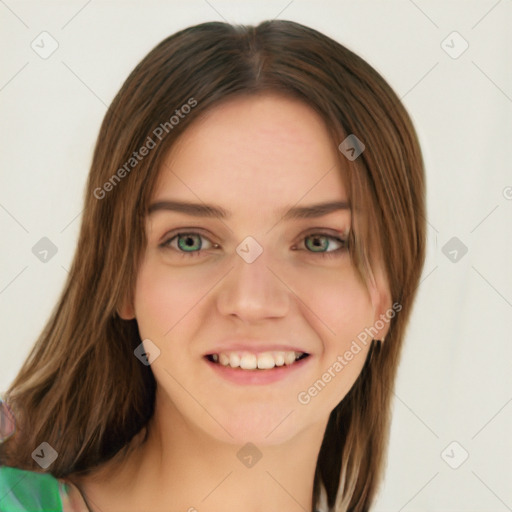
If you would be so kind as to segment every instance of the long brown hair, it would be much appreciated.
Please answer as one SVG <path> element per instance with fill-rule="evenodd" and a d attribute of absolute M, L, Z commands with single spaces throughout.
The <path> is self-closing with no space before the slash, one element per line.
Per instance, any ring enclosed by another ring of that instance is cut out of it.
<path fill-rule="evenodd" d="M 426 233 L 424 169 L 420 148 L 411 119 L 394 91 L 374 68 L 347 48 L 315 30 L 291 21 L 273 20 L 254 27 L 212 22 L 186 28 L 160 42 L 132 71 L 106 113 L 97 140 L 85 194 L 85 206 L 77 249 L 64 290 L 47 324 L 4 397 L 18 420 L 16 433 L 0 445 L 0 463 L 28 470 L 39 470 L 30 454 L 43 440 L 49 443 L 59 454 L 47 471 L 57 478 L 87 472 L 122 453 L 153 415 L 156 383 L 149 366 L 142 365 L 132 352 L 140 343 L 136 320 L 124 321 L 115 312 L 125 299 L 132 300 L 139 263 L 146 246 L 145 221 L 149 199 L 166 153 L 189 124 L 223 100 L 242 95 L 277 91 L 301 99 L 322 116 L 337 146 L 351 133 L 363 142 L 366 150 L 353 161 L 339 151 L 353 215 L 350 246 L 352 260 L 366 284 L 378 260 L 382 262 L 393 301 L 401 304 L 401 312 L 392 318 L 386 340 L 380 347 L 374 345 L 356 384 L 331 413 L 317 462 L 313 500 L 316 505 L 321 486 L 325 488 L 330 510 L 368 511 L 382 476 L 390 422 L 390 404 L 403 341 L 424 262 Z"/>

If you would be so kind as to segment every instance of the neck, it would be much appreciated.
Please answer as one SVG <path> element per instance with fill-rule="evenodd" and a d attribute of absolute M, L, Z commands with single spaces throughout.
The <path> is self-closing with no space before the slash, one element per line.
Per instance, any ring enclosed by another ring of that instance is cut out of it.
<path fill-rule="evenodd" d="M 316 463 L 327 421 L 313 424 L 298 433 L 291 439 L 279 444 L 261 443 L 256 446 L 243 442 L 226 443 L 213 438 L 206 432 L 186 421 L 172 405 L 157 397 L 154 416 L 148 424 L 148 439 L 135 449 L 119 470 L 110 469 L 97 477 L 96 481 L 101 482 L 107 477 L 114 489 L 115 503 L 124 498 L 134 510 L 173 510 L 187 512 L 239 512 L 241 503 L 246 512 L 280 512 L 284 510 L 291 512 L 309 512 L 313 510 L 312 496 Z M 100 501 L 93 485 L 84 490 L 90 505 Z M 103 508 L 108 502 L 103 501 Z"/>

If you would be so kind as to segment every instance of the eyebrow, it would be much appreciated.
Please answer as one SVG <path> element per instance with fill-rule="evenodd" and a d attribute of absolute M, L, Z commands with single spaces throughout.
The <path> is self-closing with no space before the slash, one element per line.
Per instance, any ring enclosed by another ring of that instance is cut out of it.
<path fill-rule="evenodd" d="M 163 200 L 154 203 L 149 206 L 148 213 L 150 215 L 158 211 L 172 211 L 186 214 L 191 216 L 224 219 L 231 217 L 231 212 L 219 206 L 210 204 L 185 202 L 170 200 Z M 288 209 L 283 216 L 283 220 L 289 220 L 318 218 L 339 210 L 351 210 L 348 201 L 332 201 L 304 206 L 294 206 Z"/>

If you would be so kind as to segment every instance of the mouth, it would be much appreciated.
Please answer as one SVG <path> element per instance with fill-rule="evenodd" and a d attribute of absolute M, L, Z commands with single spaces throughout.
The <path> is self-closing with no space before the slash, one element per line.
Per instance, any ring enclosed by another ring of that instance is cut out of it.
<path fill-rule="evenodd" d="M 258 353 L 233 351 L 235 352 L 216 353 L 208 354 L 204 357 L 210 362 L 221 367 L 224 367 L 246 371 L 256 372 L 272 370 L 282 367 L 289 367 L 294 365 L 301 361 L 310 357 L 310 354 L 304 352 L 288 351 L 275 351 Z"/>

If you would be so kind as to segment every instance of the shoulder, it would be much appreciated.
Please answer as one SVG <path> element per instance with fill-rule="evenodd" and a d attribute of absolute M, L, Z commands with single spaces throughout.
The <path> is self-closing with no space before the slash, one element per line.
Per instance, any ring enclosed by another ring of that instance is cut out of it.
<path fill-rule="evenodd" d="M 51 475 L 5 466 L 0 466 L 0 512 L 62 512 L 62 504 L 59 491 L 59 481 Z"/>

